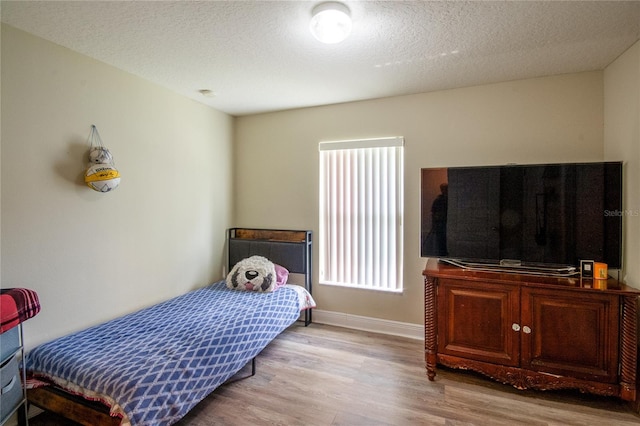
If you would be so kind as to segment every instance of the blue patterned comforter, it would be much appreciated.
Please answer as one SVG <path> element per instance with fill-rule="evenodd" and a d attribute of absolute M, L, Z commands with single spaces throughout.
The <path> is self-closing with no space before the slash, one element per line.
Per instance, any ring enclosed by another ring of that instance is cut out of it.
<path fill-rule="evenodd" d="M 298 319 L 300 311 L 297 294 L 286 287 L 271 293 L 244 292 L 227 289 L 223 281 L 154 306 L 39 346 L 27 354 L 27 370 L 37 375 L 63 379 L 111 398 L 122 407 L 132 425 L 169 425 L 176 422 L 217 387 L 237 372 L 279 334 Z"/>

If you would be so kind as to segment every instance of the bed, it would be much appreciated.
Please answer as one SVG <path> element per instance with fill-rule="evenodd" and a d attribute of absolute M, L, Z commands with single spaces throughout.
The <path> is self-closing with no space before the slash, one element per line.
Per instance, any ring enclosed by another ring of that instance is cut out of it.
<path fill-rule="evenodd" d="M 250 363 L 255 372 L 255 357 L 276 337 L 315 305 L 307 287 L 288 284 L 272 292 L 239 291 L 228 288 L 224 280 L 156 305 L 39 346 L 27 353 L 26 366 L 32 385 L 27 393 L 30 404 L 60 414 L 84 425 L 170 425 L 176 422 L 200 401 Z M 294 273 L 310 273 L 311 232 L 305 231 L 251 230 L 235 228 L 230 230 L 228 242 L 228 263 L 230 268 L 241 259 L 255 255 L 263 256 Z M 306 326 L 310 320 L 310 316 L 304 318 Z"/>

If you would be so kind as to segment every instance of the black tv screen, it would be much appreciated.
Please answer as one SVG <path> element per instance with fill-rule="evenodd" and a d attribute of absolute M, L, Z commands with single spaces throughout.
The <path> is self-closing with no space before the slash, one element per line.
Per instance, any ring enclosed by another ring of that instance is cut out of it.
<path fill-rule="evenodd" d="M 581 259 L 602 262 L 615 269 L 621 267 L 622 217 L 622 162 L 617 162 L 434 168 L 422 169 L 422 199 L 421 256 L 464 261 L 498 263 L 511 261 L 534 265 L 558 265 L 578 266 Z"/>

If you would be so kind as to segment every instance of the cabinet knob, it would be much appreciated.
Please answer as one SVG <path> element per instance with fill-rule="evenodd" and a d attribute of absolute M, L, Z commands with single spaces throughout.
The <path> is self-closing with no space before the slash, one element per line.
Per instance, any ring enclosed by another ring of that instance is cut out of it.
<path fill-rule="evenodd" d="M 515 323 L 512 324 L 512 329 L 517 332 L 520 331 L 520 327 L 521 328 L 519 324 Z"/>
<path fill-rule="evenodd" d="M 523 326 L 522 331 L 526 334 L 530 334 L 532 330 L 531 329 L 531 328 L 527 326 Z"/>

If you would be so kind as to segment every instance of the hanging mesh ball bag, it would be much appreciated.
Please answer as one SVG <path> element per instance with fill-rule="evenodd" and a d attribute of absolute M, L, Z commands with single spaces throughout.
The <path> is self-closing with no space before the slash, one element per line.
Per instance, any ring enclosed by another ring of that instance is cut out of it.
<path fill-rule="evenodd" d="M 120 180 L 120 174 L 116 168 L 113 158 L 110 152 L 103 144 L 96 127 L 92 124 L 89 139 L 90 148 L 88 157 L 89 163 L 85 173 L 85 183 L 93 190 L 104 193 L 109 192 L 118 187 Z"/>

